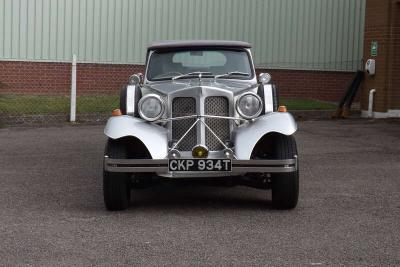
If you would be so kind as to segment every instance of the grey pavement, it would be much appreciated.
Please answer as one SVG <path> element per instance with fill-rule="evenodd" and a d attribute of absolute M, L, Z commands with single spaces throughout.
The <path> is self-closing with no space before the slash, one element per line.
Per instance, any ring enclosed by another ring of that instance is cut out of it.
<path fill-rule="evenodd" d="M 400 266 L 400 121 L 385 121 L 350 120 L 346 121 L 307 121 L 299 123 L 299 131 L 296 135 L 300 156 L 301 184 L 299 204 L 295 210 L 279 212 L 270 208 L 270 192 L 243 187 L 224 188 L 188 185 L 162 185 L 134 192 L 131 209 L 123 212 L 107 212 L 103 206 L 102 193 L 102 156 L 105 139 L 102 133 L 103 126 L 70 126 L 39 128 L 12 128 L 0 129 L 0 266 L 117 266 L 121 265 L 134 266 Z"/>

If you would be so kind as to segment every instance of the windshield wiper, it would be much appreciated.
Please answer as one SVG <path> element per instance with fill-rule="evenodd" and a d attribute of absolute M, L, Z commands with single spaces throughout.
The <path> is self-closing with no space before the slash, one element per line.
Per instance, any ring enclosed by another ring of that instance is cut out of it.
<path fill-rule="evenodd" d="M 233 72 L 224 73 L 226 74 L 217 75 L 216 74 L 215 79 L 226 77 L 229 77 L 233 75 L 244 76 L 248 76 L 251 74 L 247 73 L 238 71 L 231 71 Z"/>
<path fill-rule="evenodd" d="M 189 73 L 173 77 L 172 80 L 174 80 L 190 77 L 198 77 L 200 80 L 202 77 L 202 75 L 212 75 L 212 73 L 210 72 L 192 72 L 190 73 Z"/>

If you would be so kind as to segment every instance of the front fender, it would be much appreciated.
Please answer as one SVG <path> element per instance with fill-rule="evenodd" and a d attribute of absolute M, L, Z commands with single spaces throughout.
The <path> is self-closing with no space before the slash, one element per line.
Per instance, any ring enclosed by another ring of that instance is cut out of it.
<path fill-rule="evenodd" d="M 116 139 L 129 136 L 135 137 L 139 139 L 146 147 L 151 155 L 153 159 L 164 159 L 167 155 L 168 144 L 167 137 L 167 130 L 162 127 L 131 116 L 119 116 L 115 117 L 111 117 L 108 121 L 104 131 L 105 135 L 112 139 Z"/>
<path fill-rule="evenodd" d="M 252 151 L 259 140 L 265 135 L 269 133 L 274 132 L 280 133 L 286 135 L 290 135 L 294 134 L 297 130 L 297 125 L 293 117 L 290 113 L 281 113 L 273 112 L 257 118 L 254 122 L 250 122 L 247 124 L 242 125 L 238 127 L 234 134 L 235 153 L 237 158 L 245 160 L 250 159 Z"/>

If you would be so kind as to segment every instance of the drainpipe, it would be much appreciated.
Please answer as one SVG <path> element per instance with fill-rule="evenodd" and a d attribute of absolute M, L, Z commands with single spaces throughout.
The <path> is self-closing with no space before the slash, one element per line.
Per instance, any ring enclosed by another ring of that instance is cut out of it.
<path fill-rule="evenodd" d="M 376 91 L 375 89 L 371 89 L 369 92 L 369 96 L 368 113 L 368 118 L 372 118 L 373 116 L 373 107 L 374 95 Z"/>

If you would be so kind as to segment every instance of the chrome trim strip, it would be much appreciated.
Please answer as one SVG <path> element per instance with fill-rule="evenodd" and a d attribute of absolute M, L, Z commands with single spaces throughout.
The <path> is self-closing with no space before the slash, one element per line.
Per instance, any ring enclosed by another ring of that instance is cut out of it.
<path fill-rule="evenodd" d="M 104 167 L 105 171 L 114 172 L 143 172 L 168 173 L 168 159 L 155 160 L 151 159 L 111 159 L 106 156 L 104 158 Z M 232 160 L 232 172 L 239 173 L 255 172 L 276 173 L 288 173 L 297 171 L 298 167 L 297 161 L 297 157 L 293 159 L 275 160 Z M 178 173 L 186 173 L 184 172 L 175 172 Z M 214 172 L 218 174 L 222 172 Z"/>
<path fill-rule="evenodd" d="M 200 89 L 200 95 L 196 98 L 197 106 L 196 104 L 197 114 L 201 115 L 205 115 L 205 106 L 204 108 L 205 101 L 205 97 L 201 97 L 204 95 L 203 90 L 203 88 Z M 197 144 L 202 144 L 200 145 L 206 146 L 205 133 L 205 127 L 202 125 L 204 124 L 199 124 L 196 130 L 197 130 Z M 202 117 L 201 117 L 197 120 L 199 120 L 202 122 L 204 122 L 204 118 Z"/>

